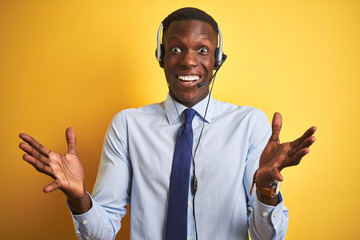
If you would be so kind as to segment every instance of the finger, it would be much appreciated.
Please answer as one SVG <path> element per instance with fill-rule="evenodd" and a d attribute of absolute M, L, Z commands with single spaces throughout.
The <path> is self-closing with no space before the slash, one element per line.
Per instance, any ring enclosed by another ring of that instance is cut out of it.
<path fill-rule="evenodd" d="M 304 148 L 299 151 L 292 157 L 291 158 L 287 158 L 286 160 L 282 162 L 281 168 L 280 170 L 286 167 L 293 166 L 295 166 L 299 164 L 303 157 L 309 153 L 310 151 L 310 149 L 308 148 Z"/>
<path fill-rule="evenodd" d="M 26 142 L 22 142 L 19 144 L 19 148 L 21 149 L 29 155 L 38 160 L 42 163 L 48 165 L 49 163 L 49 158 L 44 156 L 32 147 L 27 143 Z"/>
<path fill-rule="evenodd" d="M 272 124 L 272 134 L 269 140 L 270 141 L 274 141 L 278 143 L 280 143 L 279 137 L 281 128 L 282 126 L 282 118 L 280 113 L 276 112 L 273 117 Z"/>
<path fill-rule="evenodd" d="M 53 177 L 53 172 L 51 168 L 47 165 L 41 162 L 37 159 L 30 155 L 26 154 L 24 154 L 23 157 L 24 160 L 33 166 L 36 170 L 49 176 Z"/>
<path fill-rule="evenodd" d="M 19 136 L 20 138 L 26 142 L 31 146 L 34 148 L 43 155 L 47 157 L 49 157 L 48 156 L 50 152 L 46 147 L 41 144 L 35 139 L 29 135 L 24 133 L 20 133 Z"/>
<path fill-rule="evenodd" d="M 290 149 L 288 153 L 289 158 L 290 157 L 294 156 L 297 152 L 304 148 L 308 148 L 315 142 L 316 138 L 314 136 L 310 136 L 310 137 L 306 139 L 303 141 L 302 142 L 298 147 Z"/>
<path fill-rule="evenodd" d="M 72 127 L 68 127 L 66 131 L 66 138 L 68 146 L 68 153 L 76 155 L 78 155 L 78 153 L 76 147 L 76 135 L 74 129 Z"/>
<path fill-rule="evenodd" d="M 54 191 L 60 188 L 61 186 L 61 184 L 59 180 L 57 178 L 56 180 L 44 187 L 43 190 L 44 193 L 49 193 Z"/>
<path fill-rule="evenodd" d="M 290 143 L 291 148 L 295 148 L 300 145 L 303 141 L 313 135 L 317 129 L 314 125 L 313 127 L 309 128 L 301 137 Z"/>

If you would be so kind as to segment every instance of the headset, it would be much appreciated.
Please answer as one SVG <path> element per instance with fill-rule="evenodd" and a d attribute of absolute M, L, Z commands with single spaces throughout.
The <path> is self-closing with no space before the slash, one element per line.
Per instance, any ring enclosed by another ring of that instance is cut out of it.
<path fill-rule="evenodd" d="M 226 59 L 227 57 L 223 52 L 223 40 L 221 32 L 219 27 L 218 28 L 219 41 L 219 45 L 216 49 L 215 54 L 215 61 L 214 65 L 215 69 L 218 69 Z M 162 43 L 161 42 L 161 34 L 163 26 L 163 23 L 161 23 L 158 30 L 157 38 L 157 42 L 156 57 L 160 65 L 160 67 L 164 68 L 164 64 L 163 59 L 164 59 L 165 49 Z"/>

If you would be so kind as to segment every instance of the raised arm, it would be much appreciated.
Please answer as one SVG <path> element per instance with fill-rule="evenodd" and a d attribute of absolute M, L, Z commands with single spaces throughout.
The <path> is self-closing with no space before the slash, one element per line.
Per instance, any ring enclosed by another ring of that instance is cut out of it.
<path fill-rule="evenodd" d="M 66 131 L 66 139 L 68 147 L 68 150 L 66 154 L 61 154 L 50 150 L 41 144 L 35 139 L 29 135 L 24 133 L 20 133 L 19 137 L 24 141 L 19 144 L 20 149 L 24 151 L 23 159 L 34 167 L 38 171 L 51 177 L 55 180 L 44 187 L 43 192 L 48 193 L 59 189 L 66 195 L 69 206 L 73 213 L 80 214 L 88 211 L 91 207 L 91 201 L 84 187 L 84 171 L 76 147 L 76 136 L 73 128 L 68 128 Z"/>
<path fill-rule="evenodd" d="M 259 168 L 256 174 L 256 186 L 269 187 L 276 181 L 283 181 L 283 177 L 280 172 L 284 168 L 297 165 L 305 155 L 309 153 L 309 148 L 315 141 L 315 137 L 312 135 L 316 132 L 316 127 L 311 127 L 299 138 L 291 142 L 280 143 L 279 137 L 282 124 L 282 118 L 280 113 L 275 113 L 272 122 L 272 134 L 260 158 Z M 278 202 L 278 197 L 268 197 L 258 194 L 258 197 L 260 201 L 266 204 L 275 206 Z"/>

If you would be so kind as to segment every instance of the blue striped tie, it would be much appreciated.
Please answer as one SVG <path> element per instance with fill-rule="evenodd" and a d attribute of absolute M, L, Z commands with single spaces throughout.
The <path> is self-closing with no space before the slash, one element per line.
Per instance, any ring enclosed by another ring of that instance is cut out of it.
<path fill-rule="evenodd" d="M 170 179 L 170 185 L 168 209 L 166 232 L 166 240 L 185 240 L 187 236 L 187 214 L 189 182 L 190 167 L 191 163 L 193 139 L 192 121 L 196 111 L 192 109 L 184 109 L 185 120 L 184 124 L 180 128 L 177 136 Z"/>

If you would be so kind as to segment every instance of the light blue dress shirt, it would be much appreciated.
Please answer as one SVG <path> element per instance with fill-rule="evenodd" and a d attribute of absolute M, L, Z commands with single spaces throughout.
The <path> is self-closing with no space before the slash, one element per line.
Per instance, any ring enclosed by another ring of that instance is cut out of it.
<path fill-rule="evenodd" d="M 73 216 L 76 232 L 79 239 L 113 239 L 120 228 L 122 218 L 127 212 L 126 206 L 130 201 L 131 211 L 131 239 L 140 239 L 159 240 L 164 239 L 166 221 L 170 175 L 177 132 L 183 120 L 183 111 L 186 107 L 174 101 L 169 95 L 164 102 L 145 106 L 137 109 L 127 109 L 117 114 L 112 121 L 106 135 L 97 178 L 92 197 L 92 208 L 86 213 Z M 278 195 L 280 202 L 276 207 L 264 205 L 256 198 L 256 194 L 249 195 L 253 175 L 259 164 L 259 158 L 271 134 L 271 129 L 267 116 L 260 110 L 250 107 L 242 107 L 218 101 L 210 97 L 208 112 L 204 117 L 208 98 L 206 98 L 192 108 L 197 112 L 193 120 L 194 144 L 193 151 L 195 151 L 203 124 L 205 124 L 198 149 L 195 155 L 195 168 L 198 181 L 198 188 L 195 199 L 195 211 L 198 236 L 200 240 L 223 240 L 248 239 L 250 234 L 253 240 L 260 239 L 285 239 L 288 221 L 288 212 L 283 204 L 281 194 Z M 193 195 L 189 192 L 188 217 L 188 239 L 195 239 L 195 230 L 192 199 Z"/>

